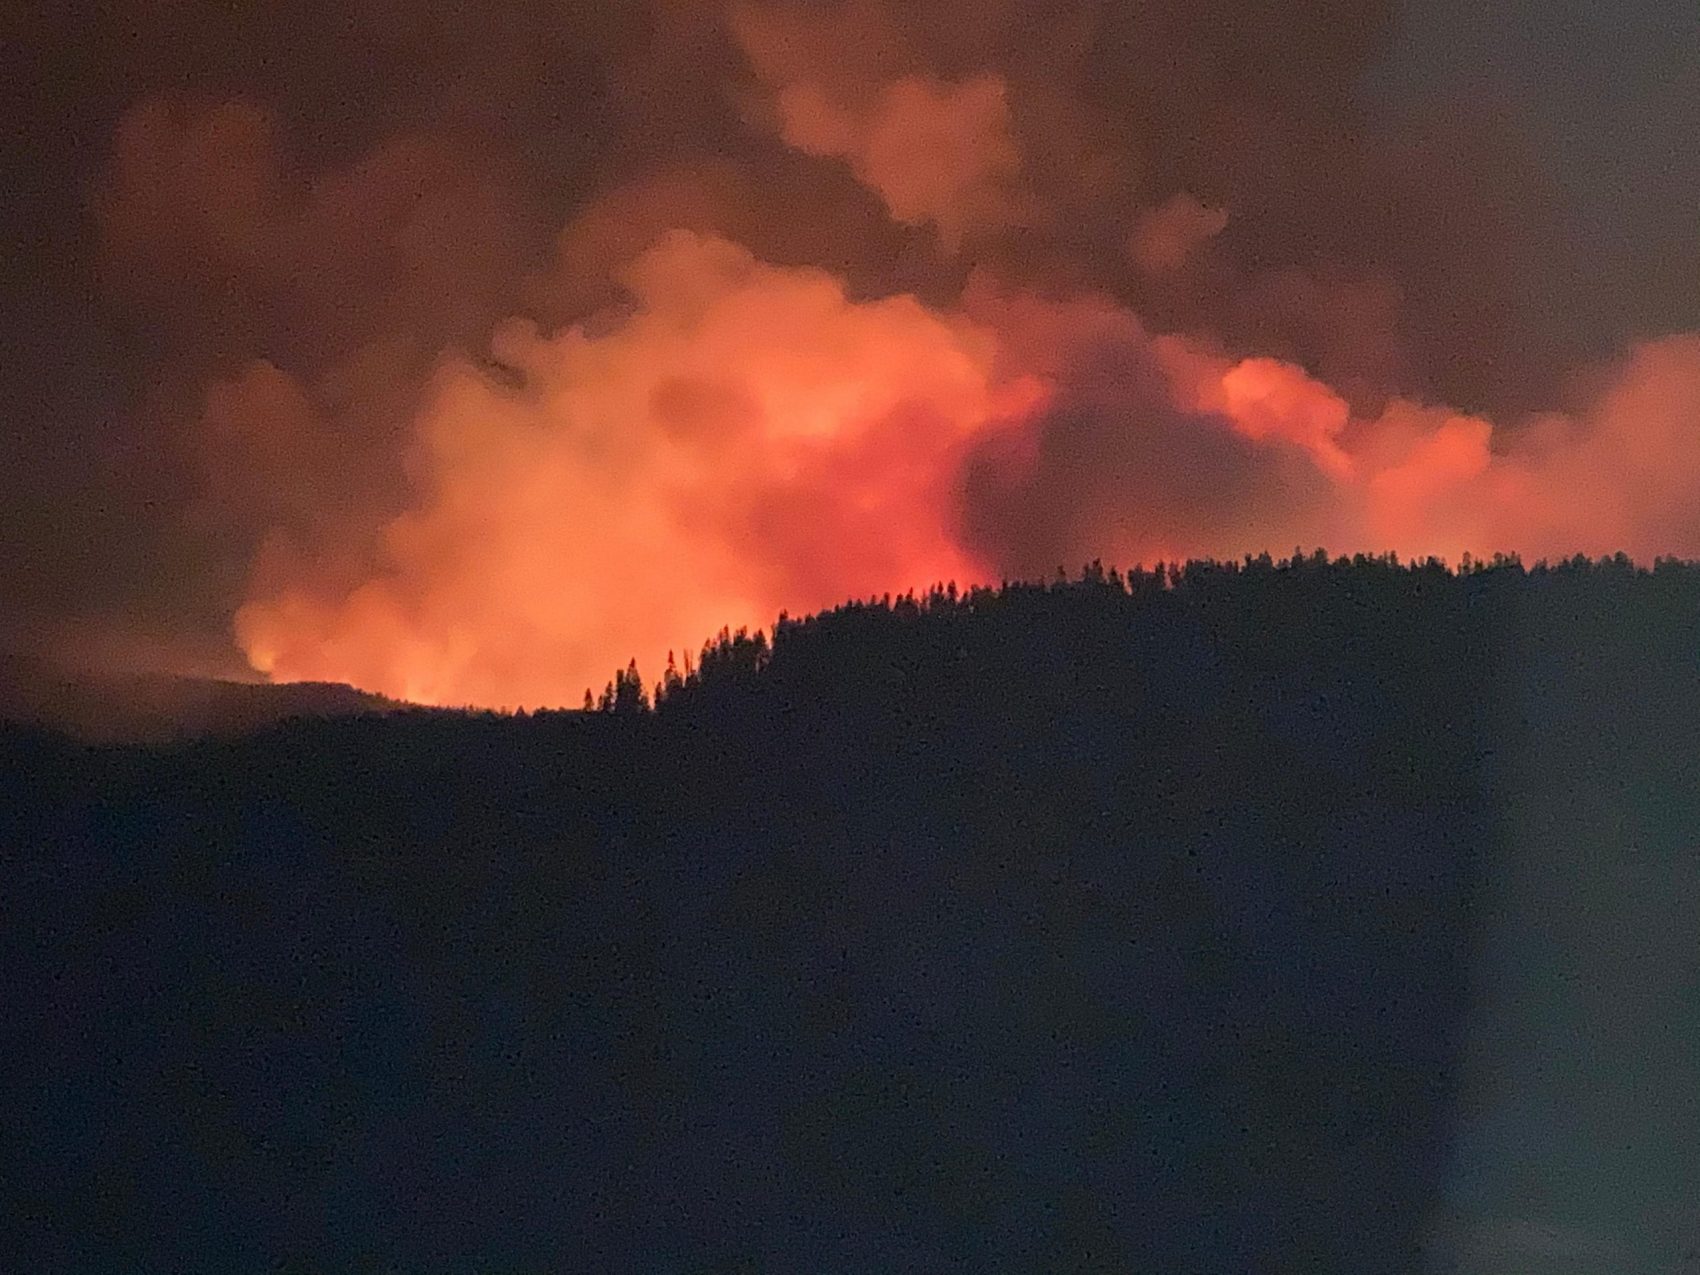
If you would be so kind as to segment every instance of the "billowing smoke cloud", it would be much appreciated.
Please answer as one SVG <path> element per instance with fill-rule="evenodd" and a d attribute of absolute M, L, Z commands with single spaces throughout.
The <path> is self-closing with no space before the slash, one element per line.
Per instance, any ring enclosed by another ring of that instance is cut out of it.
<path fill-rule="evenodd" d="M 629 650 L 652 662 L 723 624 L 760 624 L 775 613 L 928 582 L 1039 574 L 1092 555 L 1130 562 L 1303 544 L 1450 556 L 1513 545 L 1553 554 L 1626 546 L 1645 556 L 1700 540 L 1682 524 L 1700 504 L 1700 483 L 1667 465 L 1700 405 L 1700 337 L 1643 347 L 1584 419 L 1551 418 L 1496 452 L 1489 422 L 1399 399 L 1357 420 L 1343 397 L 1296 366 L 1264 357 L 1232 360 L 1186 337 L 1152 337 L 1132 313 L 1104 299 L 1052 300 L 978 281 L 955 312 L 934 312 L 907 295 L 855 302 L 829 273 L 769 266 L 725 240 L 673 231 L 628 268 L 629 308 L 546 337 L 524 322 L 497 332 L 492 370 L 457 359 L 440 367 L 417 426 L 414 506 L 387 526 L 367 572 L 353 584 L 310 555 L 263 558 L 255 596 L 237 615 L 238 636 L 257 667 L 281 677 L 344 681 L 421 701 L 536 705 L 567 703 Z"/>
<path fill-rule="evenodd" d="M 521 322 L 497 333 L 492 371 L 455 359 L 439 368 L 417 426 L 418 503 L 385 528 L 372 575 L 349 591 L 324 582 L 312 560 L 264 562 L 257 596 L 237 614 L 238 635 L 258 667 L 283 676 L 346 679 L 434 702 L 562 704 L 605 675 L 612 651 L 688 649 L 725 622 L 763 622 L 781 607 L 814 607 L 910 581 L 978 575 L 952 535 L 949 492 L 965 439 L 1020 403 L 1021 384 L 995 384 L 991 334 L 902 297 L 855 303 L 828 273 L 766 266 L 728 241 L 672 231 L 628 268 L 631 314 L 545 336 Z"/>
<path fill-rule="evenodd" d="M 227 620 L 245 590 L 253 555 L 260 544 L 286 537 L 321 558 L 354 559 L 406 494 L 399 459 L 409 444 L 423 386 L 444 349 L 484 344 L 492 324 L 513 309 L 530 255 L 531 211 L 503 168 L 462 139 L 427 134 L 391 136 L 335 165 L 305 170 L 292 155 L 279 119 L 251 101 L 153 97 L 134 105 L 118 124 L 111 163 L 93 190 L 102 277 L 155 363 L 135 414 L 174 489 L 175 521 L 162 552 L 183 552 L 189 564 L 164 563 Z"/>
<path fill-rule="evenodd" d="M 318 24 L 260 22 L 246 34 L 254 65 L 206 72 L 197 35 L 154 10 L 130 23 L 178 55 L 128 72 L 88 190 L 94 282 L 125 349 L 124 433 L 87 503 L 121 511 L 126 604 L 234 632 L 247 661 L 275 677 L 329 678 L 435 702 L 571 703 L 633 654 L 648 668 L 724 626 L 915 585 L 1052 573 L 1060 565 L 1325 546 L 1337 551 L 1691 554 L 1700 549 L 1690 424 L 1700 409 L 1697 339 L 1577 341 L 1564 291 L 1576 265 L 1547 184 L 1494 117 L 1462 111 L 1400 122 L 1368 111 L 1363 91 L 1395 27 L 1388 1 L 1163 0 L 1150 4 L 847 0 L 650 0 L 625 6 L 493 5 L 483 21 L 384 0 L 324 0 Z M 80 547 L 19 580 L 61 580 L 98 554 Z"/>
<path fill-rule="evenodd" d="M 947 251 L 955 252 L 969 232 L 1003 229 L 1020 219 L 1014 187 L 1021 160 L 1012 132 L 1007 84 L 1001 76 L 987 71 L 953 82 L 914 70 L 891 74 L 907 62 L 900 36 L 879 8 L 855 3 L 839 15 L 848 26 L 822 24 L 817 13 L 742 5 L 733 11 L 734 27 L 755 71 L 773 94 L 769 107 L 783 141 L 808 155 L 845 158 L 858 179 L 879 195 L 897 222 L 935 227 Z"/>

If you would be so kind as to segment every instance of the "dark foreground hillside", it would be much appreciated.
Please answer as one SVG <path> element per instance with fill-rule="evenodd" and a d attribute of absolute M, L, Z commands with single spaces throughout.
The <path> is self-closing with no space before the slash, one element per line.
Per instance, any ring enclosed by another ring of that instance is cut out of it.
<path fill-rule="evenodd" d="M 4 838 L 5 1269 L 43 1271 L 1199 1272 L 1412 1272 L 1425 1240 L 1470 1270 L 1470 1213 L 1527 1207 L 1476 1163 L 1474 1197 L 1451 1187 L 1497 1073 L 1471 1042 L 1492 988 L 1535 1017 L 1502 1029 L 1535 1042 L 1540 1024 L 1495 947 L 1510 930 L 1580 945 L 1612 902 L 1543 886 L 1570 914 L 1520 918 L 1502 889 L 1531 838 L 1589 835 L 1575 889 L 1593 889 L 1626 864 L 1685 883 L 1700 813 L 1700 570 L 1607 565 L 1469 571 L 1309 560 L 882 602 L 783 625 L 773 645 L 723 640 L 653 713 L 623 679 L 604 714 L 370 716 L 291 723 L 245 738 L 154 750 L 92 749 L 21 729 L 0 736 L 0 838 Z M 1633 1183 L 1594 1223 L 1647 1249 L 1616 1270 L 1679 1270 L 1680 1154 L 1646 1168 L 1646 1142 L 1618 1167 Z M 1650 1091 L 1619 1119 L 1688 1127 Z M 1655 1087 L 1695 1060 L 1644 1033 L 1627 1052 L 1672 1051 Z M 1674 933 L 1645 941 L 1649 961 L 1694 958 Z M 1607 1269 L 1566 1265 L 1548 1246 L 1519 1271 Z M 1656 999 L 1616 1026 L 1672 1024 Z"/>
<path fill-rule="evenodd" d="M 329 717 L 378 712 L 404 707 L 399 702 L 339 684 L 306 682 L 277 684 L 236 682 L 223 679 L 140 674 L 114 675 L 62 669 L 41 658 L 24 658 L 0 650 L 0 721 L 53 729 L 88 743 L 163 743 L 203 736 L 226 737 L 250 732 L 294 718 Z"/>

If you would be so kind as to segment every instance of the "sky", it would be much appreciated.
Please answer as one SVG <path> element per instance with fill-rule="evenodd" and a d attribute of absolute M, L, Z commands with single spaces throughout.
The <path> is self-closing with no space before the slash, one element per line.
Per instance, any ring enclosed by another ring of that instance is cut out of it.
<path fill-rule="evenodd" d="M 1324 546 L 1340 552 L 1700 555 L 1699 185 L 1700 11 L 1666 0 L 1611 6 L 1372 0 L 883 4 L 882 0 L 637 0 L 615 5 L 536 0 L 490 6 L 330 0 L 288 5 L 62 0 L 0 15 L 0 116 L 9 123 L 0 375 L 1 644 L 77 664 L 342 681 L 434 703 L 571 704 L 633 655 L 649 673 L 720 628 L 908 587 L 1053 573 L 1057 566 Z"/>
<path fill-rule="evenodd" d="M 1558 189 L 1580 251 L 1572 270 L 1576 283 L 1591 290 L 1592 306 L 1577 308 L 1569 318 L 1581 339 L 1590 324 L 1605 323 L 1616 334 L 1648 335 L 1691 328 L 1695 323 L 1696 281 L 1700 279 L 1700 237 L 1694 218 L 1695 191 L 1700 190 L 1700 151 L 1691 142 L 1700 115 L 1700 13 L 1680 0 L 1649 0 L 1609 7 L 1577 2 L 1477 4 L 1433 0 L 1405 10 L 1404 34 L 1376 96 L 1387 110 L 1450 95 L 1477 95 L 1509 113 L 1532 155 Z"/>

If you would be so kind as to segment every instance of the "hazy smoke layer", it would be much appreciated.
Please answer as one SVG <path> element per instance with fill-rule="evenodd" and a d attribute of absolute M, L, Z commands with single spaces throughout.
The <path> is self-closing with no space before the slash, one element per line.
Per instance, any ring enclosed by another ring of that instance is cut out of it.
<path fill-rule="evenodd" d="M 250 663 L 278 678 L 326 678 L 435 702 L 572 703 L 634 654 L 647 669 L 717 629 L 870 593 L 1119 561 L 1310 547 L 1408 553 L 1699 553 L 1700 339 L 1577 342 L 1558 315 L 1575 263 L 1545 184 L 1491 114 L 1392 125 L 1362 105 L 1398 15 L 1382 0 L 1085 2 L 813 0 L 500 5 L 471 18 L 458 6 L 322 0 L 303 21 L 206 16 L 203 30 L 151 5 L 111 16 L 115 118 L 84 188 L 94 231 L 91 284 L 126 345 L 125 440 L 98 481 L 104 545 L 133 540 L 136 551 L 41 548 L 19 591 L 83 571 L 125 575 L 122 607 L 229 625 Z"/>

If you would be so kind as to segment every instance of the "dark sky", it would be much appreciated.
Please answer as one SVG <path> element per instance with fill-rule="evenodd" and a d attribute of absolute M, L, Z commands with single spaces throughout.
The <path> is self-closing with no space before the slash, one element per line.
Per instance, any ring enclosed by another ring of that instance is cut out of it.
<path fill-rule="evenodd" d="M 1404 8 L 1400 40 L 1383 76 L 1369 87 L 1393 111 L 1452 96 L 1475 97 L 1508 114 L 1537 161 L 1562 193 L 1562 205 L 1583 252 L 1571 266 L 1575 284 L 1594 302 L 1565 316 L 1579 332 L 1597 331 L 1605 342 L 1626 332 L 1657 333 L 1693 328 L 1700 299 L 1700 148 L 1700 8 L 1680 0 L 1638 0 L 1613 6 L 1574 1 L 1477 4 L 1458 0 L 1426 0 Z"/>
<path fill-rule="evenodd" d="M 0 109 L 7 124 L 1 466 L 0 579 L 9 643 L 62 645 L 68 632 L 119 657 L 234 668 L 228 628 L 263 541 L 280 526 L 302 543 L 356 544 L 404 503 L 400 440 L 440 350 L 482 351 L 494 322 L 525 314 L 549 329 L 610 299 L 609 261 L 670 221 L 731 234 L 769 262 L 826 266 L 863 296 L 913 289 L 934 303 L 952 303 L 976 265 L 1023 284 L 1104 292 L 1134 307 L 1154 331 L 1207 332 L 1228 351 L 1293 359 L 1370 411 L 1395 393 L 1516 418 L 1567 403 L 1579 376 L 1634 338 L 1700 327 L 1700 157 L 1700 10 L 1673 0 L 1607 5 L 1368 0 L 916 5 L 891 18 L 819 23 L 821 5 L 789 3 L 808 71 L 846 92 L 922 69 L 946 82 L 992 70 L 1007 83 L 1023 159 L 1017 199 L 1040 214 L 969 222 L 962 242 L 886 215 L 868 180 L 780 139 L 764 94 L 792 71 L 759 71 L 719 6 L 668 0 L 613 5 L 534 0 L 498 5 L 322 0 L 287 5 L 64 0 L 7 7 L 0 29 Z M 273 456 L 249 435 L 228 455 L 207 441 L 208 392 L 260 359 L 314 390 L 316 444 Z M 1180 191 L 1232 210 L 1206 268 L 1188 289 L 1155 285 L 1129 268 L 1122 246 L 1131 220 Z M 1048 554 L 1058 530 L 1036 505 L 984 538 L 1007 567 Z M 638 181 L 624 213 L 583 216 Z"/>

